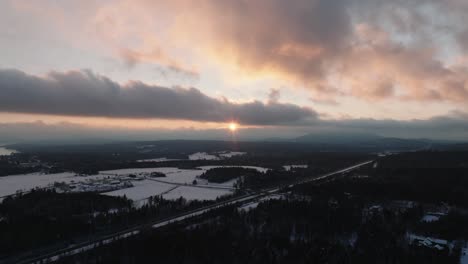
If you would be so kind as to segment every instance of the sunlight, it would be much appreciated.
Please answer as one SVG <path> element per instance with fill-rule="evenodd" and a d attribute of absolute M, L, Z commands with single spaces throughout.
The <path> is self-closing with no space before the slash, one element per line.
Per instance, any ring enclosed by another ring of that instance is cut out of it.
<path fill-rule="evenodd" d="M 235 132 L 238 128 L 238 124 L 234 122 L 230 122 L 229 125 L 229 129 L 231 132 Z"/>

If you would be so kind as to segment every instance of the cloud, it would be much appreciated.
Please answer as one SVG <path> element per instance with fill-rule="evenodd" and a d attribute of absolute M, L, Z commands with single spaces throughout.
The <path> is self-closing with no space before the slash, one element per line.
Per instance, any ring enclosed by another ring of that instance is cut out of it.
<path fill-rule="evenodd" d="M 86 10 L 84 18 L 75 20 L 85 25 L 88 38 L 94 41 L 101 40 L 104 46 L 129 65 L 141 63 L 162 65 L 170 72 L 194 76 L 214 73 L 205 70 L 218 67 L 236 77 L 239 70 L 251 77 L 265 76 L 276 78 L 290 87 L 304 87 L 311 92 L 311 98 L 318 102 L 330 102 L 340 104 L 350 98 L 370 101 L 390 99 L 408 102 L 416 101 L 441 103 L 460 108 L 465 106 L 468 99 L 468 37 L 467 0 L 297 0 L 291 1 L 277 0 L 237 1 L 201 0 L 197 1 L 183 0 L 114 0 L 105 2 L 86 1 L 80 2 L 80 6 L 89 4 L 90 8 L 73 8 L 77 10 Z M 35 13 L 42 15 L 40 5 L 36 5 Z M 58 13 L 60 8 L 46 8 Z M 70 18 L 66 12 L 62 17 Z M 66 32 L 77 32 L 67 28 Z"/>
<path fill-rule="evenodd" d="M 0 70 L 0 111 L 6 112 L 59 115 L 122 118 L 147 118 L 176 119 L 209 122 L 226 122 L 233 119 L 243 124 L 254 125 L 274 125 L 299 123 L 317 119 L 317 115 L 314 110 L 296 105 L 273 102 L 263 103 L 259 101 L 254 101 L 246 103 L 233 103 L 225 99 L 221 100 L 207 96 L 195 88 L 171 88 L 149 85 L 136 81 L 132 81 L 124 85 L 120 85 L 106 77 L 87 71 L 53 72 L 44 77 L 33 76 L 17 70 Z"/>
<path fill-rule="evenodd" d="M 200 0 L 196 2 L 184 0 L 176 0 L 162 4 L 158 1 L 143 1 L 151 11 L 174 14 L 174 21 L 169 30 L 178 37 L 180 45 L 193 45 L 204 51 L 202 58 L 216 58 L 224 64 L 233 65 L 250 75 L 265 74 L 303 86 L 312 91 L 315 97 L 333 101 L 341 97 L 353 97 L 366 100 L 389 99 L 412 101 L 445 101 L 459 105 L 468 102 L 468 66 L 453 64 L 448 55 L 458 51 L 449 48 L 455 46 L 466 47 L 466 33 L 468 22 L 465 15 L 468 5 L 461 0 L 438 1 L 434 0 L 393 1 L 347 0 L 307 0 L 285 1 L 280 0 L 232 1 Z M 450 18 L 440 18 L 439 13 L 450 14 Z M 462 49 L 456 55 L 463 56 L 466 50 Z"/>

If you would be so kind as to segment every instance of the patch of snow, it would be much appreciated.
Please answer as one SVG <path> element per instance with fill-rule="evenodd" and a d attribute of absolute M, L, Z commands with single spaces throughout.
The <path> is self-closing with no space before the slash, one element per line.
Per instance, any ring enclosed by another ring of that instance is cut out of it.
<path fill-rule="evenodd" d="M 291 169 L 302 168 L 308 168 L 308 165 L 284 165 L 283 167 L 286 171 L 290 171 Z"/>
<path fill-rule="evenodd" d="M 237 152 L 231 151 L 229 152 L 224 152 L 219 154 L 220 157 L 226 158 L 230 158 L 235 156 L 239 156 L 247 154 L 246 152 Z"/>
<path fill-rule="evenodd" d="M 211 155 L 205 152 L 196 152 L 198 153 L 194 153 L 190 155 L 189 156 L 189 160 L 219 160 L 220 158 L 214 155 Z"/>
<path fill-rule="evenodd" d="M 460 263 L 461 264 L 468 264 L 468 245 L 464 247 L 461 252 Z"/>
<path fill-rule="evenodd" d="M 10 149 L 2 147 L 0 147 L 0 156 L 8 156 L 12 154 L 17 153 L 17 151 Z"/>
<path fill-rule="evenodd" d="M 257 207 L 259 204 L 259 202 L 250 202 L 252 203 L 248 203 L 238 208 L 238 211 L 242 211 L 246 212 L 251 210 L 257 208 Z"/>
<path fill-rule="evenodd" d="M 149 198 L 151 196 L 159 195 L 169 190 L 175 186 L 168 184 L 166 184 L 149 180 L 142 180 L 144 181 L 133 182 L 133 187 L 117 190 L 109 192 L 103 193 L 104 195 L 115 196 L 125 196 L 129 199 L 134 200 L 132 201 L 137 201 Z"/>
<path fill-rule="evenodd" d="M 419 246 L 429 247 L 430 248 L 434 248 L 438 250 L 442 250 L 446 248 L 451 247 L 450 246 L 447 240 L 439 239 L 430 237 L 426 237 L 412 234 L 409 234 L 408 236 L 410 243 L 415 244 Z"/>
<path fill-rule="evenodd" d="M 264 173 L 270 169 L 262 167 L 252 166 L 219 166 L 213 165 L 215 166 L 204 166 L 198 167 L 204 170 L 207 170 L 215 168 L 243 168 L 254 169 L 260 172 Z"/>
<path fill-rule="evenodd" d="M 51 185 L 55 182 L 64 182 L 69 183 L 73 181 L 78 181 L 85 177 L 75 176 L 75 173 L 69 172 L 63 172 L 65 173 L 47 174 L 39 173 L 35 173 L 15 175 L 0 177 L 0 197 L 15 194 L 16 192 L 27 191 L 38 187 L 41 188 L 47 187 Z"/>
<path fill-rule="evenodd" d="M 439 220 L 440 218 L 440 216 L 431 215 L 427 214 L 429 215 L 424 215 L 424 216 L 421 221 L 424 222 L 435 222 Z"/>
<path fill-rule="evenodd" d="M 174 161 L 178 161 L 182 159 L 168 159 L 164 157 L 162 158 L 146 159 L 137 160 L 137 162 L 159 162 Z"/>
<path fill-rule="evenodd" d="M 279 200 L 284 199 L 284 195 L 282 194 L 272 194 L 270 195 L 269 195 L 259 199 L 258 201 L 254 201 L 246 204 L 238 208 L 238 211 L 249 211 L 258 207 L 258 205 L 262 202 L 270 200 Z"/>

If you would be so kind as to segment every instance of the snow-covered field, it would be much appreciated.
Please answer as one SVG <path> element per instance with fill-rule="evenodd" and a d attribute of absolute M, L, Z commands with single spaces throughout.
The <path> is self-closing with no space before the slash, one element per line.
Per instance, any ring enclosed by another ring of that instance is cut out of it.
<path fill-rule="evenodd" d="M 14 194 L 18 191 L 27 191 L 34 188 L 39 187 L 46 187 L 56 182 L 70 182 L 74 180 L 77 181 L 85 177 L 79 177 L 75 176 L 75 173 L 65 172 L 66 173 L 48 174 L 36 173 L 17 175 L 8 176 L 0 177 L 0 197 L 9 195 Z"/>
<path fill-rule="evenodd" d="M 468 264 L 468 246 L 465 246 L 462 250 L 460 260 L 460 264 Z"/>
<path fill-rule="evenodd" d="M 308 165 L 284 165 L 283 167 L 286 171 L 290 171 L 291 169 L 302 168 L 308 168 Z"/>
<path fill-rule="evenodd" d="M 63 172 L 65 173 L 47 174 L 39 173 L 35 173 L 20 175 L 14 175 L 10 176 L 0 177 L 0 197 L 14 194 L 18 191 L 22 192 L 24 191 L 28 191 L 35 188 L 44 188 L 52 186 L 55 183 L 67 183 L 65 184 L 83 183 L 92 181 L 101 180 L 110 177 L 107 175 L 103 175 L 99 174 L 97 175 L 79 176 L 72 172 Z"/>
<path fill-rule="evenodd" d="M 173 161 L 177 161 L 181 159 L 168 159 L 164 157 L 162 158 L 146 159 L 137 160 L 137 162 L 160 162 Z"/>
<path fill-rule="evenodd" d="M 10 155 L 14 153 L 16 153 L 16 151 L 11 149 L 3 148 L 5 147 L 0 147 L 0 156 L 6 156 Z"/>
<path fill-rule="evenodd" d="M 219 166 L 216 165 L 212 166 L 204 166 L 198 167 L 204 170 L 208 170 L 214 168 L 229 168 L 236 167 L 254 169 L 260 172 L 264 173 L 269 170 L 268 168 L 253 166 Z"/>
<path fill-rule="evenodd" d="M 180 169 L 173 167 L 149 168 L 130 168 L 114 170 L 101 171 L 98 175 L 86 176 L 78 176 L 71 172 L 52 174 L 33 173 L 29 174 L 0 177 L 0 197 L 14 194 L 18 191 L 27 191 L 37 187 L 41 188 L 52 186 L 54 182 L 63 182 L 67 184 L 81 182 L 88 182 L 91 180 L 118 177 L 116 178 L 125 177 L 132 182 L 133 187 L 107 192 L 104 194 L 114 196 L 121 196 L 126 195 L 126 197 L 137 202 L 148 198 L 149 196 L 160 195 L 164 193 L 164 197 L 168 199 L 175 199 L 183 197 L 189 200 L 197 199 L 212 200 L 220 196 L 232 193 L 232 189 L 237 180 L 235 179 L 222 183 L 210 183 L 206 180 L 197 178 L 202 174 L 209 169 L 223 167 L 240 167 L 256 169 L 261 172 L 267 171 L 267 168 L 248 166 L 205 166 L 198 169 Z M 165 174 L 166 177 L 151 178 L 151 172 L 159 172 Z M 137 175 L 141 180 L 127 178 L 131 174 Z M 193 185 L 195 179 L 197 184 Z"/>
<path fill-rule="evenodd" d="M 434 222 L 439 221 L 441 217 L 445 215 L 446 214 L 440 213 L 426 213 L 421 220 L 423 222 Z"/>
<path fill-rule="evenodd" d="M 116 196 L 125 196 L 130 199 L 134 201 L 138 201 L 140 200 L 149 198 L 151 196 L 159 195 L 169 190 L 175 186 L 168 184 L 166 184 L 149 180 L 139 181 L 133 182 L 133 187 L 118 190 L 105 193 L 105 195 Z"/>
<path fill-rule="evenodd" d="M 220 158 L 214 155 L 211 155 L 205 152 L 199 152 L 189 155 L 189 160 L 219 160 Z"/>
<path fill-rule="evenodd" d="M 219 156 L 225 158 L 230 158 L 235 156 L 239 156 L 247 154 L 246 152 L 239 152 L 227 151 L 229 152 L 220 153 Z"/>

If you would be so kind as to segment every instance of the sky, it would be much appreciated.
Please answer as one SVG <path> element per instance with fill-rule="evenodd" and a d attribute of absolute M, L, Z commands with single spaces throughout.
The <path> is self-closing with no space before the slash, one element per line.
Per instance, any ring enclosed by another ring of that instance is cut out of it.
<path fill-rule="evenodd" d="M 259 139 L 267 137 L 292 137 L 315 131 L 356 131 L 409 138 L 468 139 L 468 16 L 468 2 L 464 0 L 261 0 L 254 1 L 242 0 L 170 0 L 81 0 L 0 0 L 0 142 L 63 137 L 115 137 L 137 139 L 190 138 L 230 138 L 229 122 L 239 123 L 238 138 Z"/>

